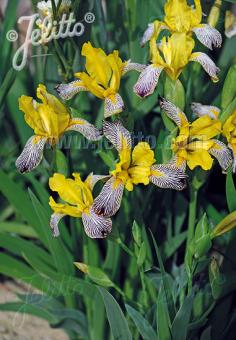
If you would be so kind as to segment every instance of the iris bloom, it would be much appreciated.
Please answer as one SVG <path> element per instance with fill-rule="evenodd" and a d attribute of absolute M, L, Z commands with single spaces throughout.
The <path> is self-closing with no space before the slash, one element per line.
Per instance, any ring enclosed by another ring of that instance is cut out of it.
<path fill-rule="evenodd" d="M 187 165 L 192 170 L 199 165 L 204 170 L 210 170 L 213 164 L 213 155 L 217 160 L 224 171 L 231 165 L 232 160 L 230 151 L 225 144 L 213 138 L 221 133 L 221 122 L 215 118 L 217 117 L 212 118 L 212 114 L 217 114 L 213 107 L 208 106 L 209 110 L 209 116 L 200 112 L 200 118 L 198 118 L 192 123 L 188 122 L 186 115 L 176 106 L 163 98 L 160 102 L 161 107 L 169 118 L 175 122 L 179 129 L 179 133 L 177 137 L 173 139 L 172 146 L 172 150 L 175 156 L 172 162 L 179 168 L 184 169 Z M 199 111 L 199 104 L 194 103 L 193 108 L 196 115 Z M 206 113 L 207 107 L 204 108 Z"/>
<path fill-rule="evenodd" d="M 236 172 L 236 109 L 229 117 L 226 121 L 223 126 L 223 134 L 226 138 L 228 142 L 228 144 L 231 149 L 233 153 L 234 158 L 233 167 L 233 172 Z"/>
<path fill-rule="evenodd" d="M 158 46 L 155 39 L 151 39 L 150 45 L 151 65 L 147 66 L 141 73 L 137 82 L 134 87 L 134 92 L 141 97 L 145 97 L 153 93 L 158 82 L 159 76 L 164 69 L 165 71 L 171 79 L 176 80 L 180 75 L 185 66 L 190 62 L 193 61 L 200 63 L 204 70 L 209 74 L 213 81 L 217 81 L 218 79 L 217 74 L 219 70 L 214 63 L 205 53 L 197 52 L 192 53 L 195 43 L 192 38 L 183 33 L 174 33 L 170 38 L 163 37 L 160 44 Z"/>
<path fill-rule="evenodd" d="M 105 136 L 109 140 L 119 153 L 119 162 L 117 162 L 114 170 L 110 171 L 110 178 L 103 187 L 102 191 L 94 201 L 94 209 L 98 214 L 106 216 L 112 216 L 117 212 L 120 206 L 124 190 L 133 191 L 134 185 L 141 184 L 148 185 L 150 182 L 162 188 L 170 188 L 178 190 L 182 190 L 185 186 L 186 175 L 180 170 L 173 166 L 161 164 L 157 165 L 154 157 L 154 153 L 151 149 L 149 144 L 145 142 L 140 142 L 132 149 L 131 133 L 123 127 L 120 121 L 116 120 L 115 123 L 104 121 L 103 131 Z"/>
<path fill-rule="evenodd" d="M 165 5 L 164 12 L 165 10 L 165 16 L 163 22 L 155 21 L 148 26 L 141 41 L 141 45 L 143 45 L 153 37 L 156 39 L 161 29 L 168 29 L 172 33 L 184 33 L 191 37 L 193 31 L 194 32 L 198 40 L 204 45 L 210 49 L 214 47 L 220 47 L 222 43 L 222 38 L 220 32 L 210 25 L 201 23 L 202 19 L 202 10 L 200 0 L 195 0 L 195 7 L 188 5 L 186 0 L 169 0 Z M 156 28 L 160 23 L 160 30 L 156 30 Z"/>
<path fill-rule="evenodd" d="M 124 62 L 120 59 L 118 51 L 114 51 L 108 55 L 100 48 L 94 48 L 89 41 L 83 45 L 81 54 L 86 57 L 86 65 L 85 63 L 86 72 L 79 72 L 74 75 L 79 79 L 68 84 L 62 84 L 57 86 L 57 90 L 62 99 L 67 100 L 73 97 L 73 96 L 81 91 L 88 91 L 105 102 L 105 117 L 120 113 L 124 108 L 124 104 L 122 99 L 118 92 L 119 91 L 121 78 L 125 73 L 131 70 L 142 71 L 146 66 L 128 61 Z"/>
<path fill-rule="evenodd" d="M 233 154 L 233 172 L 236 172 L 236 109 L 228 118 L 223 125 L 222 133 L 226 138 L 228 143 L 228 147 L 232 150 Z M 196 115 L 201 116 L 207 115 L 213 119 L 217 119 L 220 113 L 220 109 L 218 107 L 212 106 L 203 105 L 199 103 L 193 103 L 192 106 L 193 111 Z"/>
<path fill-rule="evenodd" d="M 41 103 L 36 102 L 32 97 L 26 96 L 21 96 L 19 100 L 19 108 L 25 113 L 24 117 L 27 124 L 33 129 L 35 134 L 28 140 L 21 154 L 16 161 L 16 167 L 21 173 L 28 172 L 35 168 L 41 161 L 43 156 L 43 152 L 46 142 L 54 146 L 62 135 L 67 131 L 76 131 L 82 133 L 88 140 L 96 141 L 100 139 L 101 137 L 100 131 L 91 124 L 85 120 L 80 118 L 71 118 L 69 111 L 56 97 L 48 93 L 44 85 L 40 84 L 37 89 L 37 96 L 41 101 Z"/>
<path fill-rule="evenodd" d="M 58 224 L 63 217 L 67 215 L 78 218 L 82 218 L 82 220 L 86 234 L 92 238 L 103 238 L 107 236 L 107 234 L 111 232 L 112 226 L 112 222 L 110 218 L 97 215 L 94 211 L 93 206 L 93 199 L 92 190 L 97 181 L 103 178 L 105 176 L 89 175 L 84 182 L 82 181 L 79 173 L 73 173 L 74 179 L 66 178 L 63 174 L 55 173 L 49 180 L 49 185 L 51 190 L 57 192 L 62 202 L 56 203 L 52 196 L 49 198 L 49 204 L 54 212 L 51 217 L 50 224 L 54 236 L 58 236 L 59 234 Z"/>

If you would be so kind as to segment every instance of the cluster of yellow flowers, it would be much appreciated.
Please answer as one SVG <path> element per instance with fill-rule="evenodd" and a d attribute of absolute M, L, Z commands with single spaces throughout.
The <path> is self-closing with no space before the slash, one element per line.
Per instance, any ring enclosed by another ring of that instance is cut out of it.
<path fill-rule="evenodd" d="M 53 211 L 50 223 L 54 236 L 59 235 L 58 223 L 63 216 L 81 217 L 87 236 L 94 238 L 103 238 L 111 232 L 112 226 L 111 218 L 120 208 L 124 189 L 132 191 L 135 185 L 142 184 L 147 185 L 151 183 L 161 188 L 169 188 L 177 190 L 185 189 L 187 176 L 185 172 L 186 165 L 192 170 L 198 166 L 205 170 L 211 169 L 213 162 L 212 156 L 217 159 L 224 172 L 233 164 L 234 171 L 236 167 L 236 110 L 223 125 L 218 118 L 220 111 L 217 107 L 192 103 L 192 112 L 199 117 L 193 123 L 189 122 L 184 112 L 169 101 L 164 98 L 160 98 L 160 107 L 171 120 L 177 125 L 179 132 L 172 142 L 173 159 L 167 164 L 157 164 L 149 144 L 145 142 L 140 142 L 133 148 L 130 132 L 124 127 L 119 119 L 112 121 L 104 120 L 102 132 L 86 120 L 79 118 L 72 118 L 69 108 L 54 96 L 48 93 L 45 86 L 40 84 L 37 90 L 37 96 L 42 102 L 36 102 L 32 97 L 22 96 L 19 100 L 19 106 L 25 115 L 25 120 L 35 133 L 27 142 L 23 151 L 16 161 L 16 165 L 21 174 L 32 170 L 42 161 L 44 145 L 48 143 L 54 146 L 66 131 L 78 131 L 91 141 L 98 141 L 104 136 L 112 143 L 119 155 L 119 160 L 109 175 L 89 175 L 86 180 L 82 181 L 79 173 L 73 173 L 74 179 L 66 179 L 64 175 L 56 173 L 49 180 L 50 189 L 58 194 L 62 202 L 58 203 L 51 197 L 49 203 Z M 186 0 L 168 0 L 165 6 L 165 16 L 163 22 L 155 21 L 149 25 L 142 39 L 142 45 L 150 41 L 151 64 L 147 66 L 129 61 L 121 61 L 117 50 L 108 55 L 100 48 L 94 48 L 90 42 L 83 44 L 82 55 L 86 57 L 85 72 L 79 72 L 75 74 L 76 80 L 68 84 L 61 84 L 56 87 L 57 91 L 63 100 L 68 100 L 81 91 L 87 91 L 104 101 L 104 114 L 105 118 L 118 114 L 124 109 L 124 103 L 119 93 L 121 77 L 127 72 L 134 70 L 141 73 L 134 87 L 134 92 L 142 98 L 152 94 L 158 82 L 159 75 L 164 70 L 173 80 L 177 79 L 185 66 L 191 61 L 198 61 L 213 80 L 217 82 L 217 74 L 219 70 L 214 63 L 206 54 L 199 52 L 192 52 L 195 44 L 192 33 L 208 48 L 221 47 L 221 34 L 214 28 L 206 24 L 201 24 L 202 14 L 200 0 L 195 0 L 195 7 L 187 5 Z M 94 200 L 92 192 L 95 185 L 99 180 L 106 181 L 100 193 Z M 171 34 L 169 38 L 164 37 L 157 45 L 157 41 L 160 31 L 165 29 L 169 30 Z M 222 133 L 228 141 L 228 146 L 215 138 Z"/>

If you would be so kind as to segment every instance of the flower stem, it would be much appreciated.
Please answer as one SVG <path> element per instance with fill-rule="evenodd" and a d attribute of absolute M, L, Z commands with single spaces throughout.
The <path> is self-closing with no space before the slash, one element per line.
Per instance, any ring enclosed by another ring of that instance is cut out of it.
<path fill-rule="evenodd" d="M 143 299 L 143 303 L 144 307 L 147 307 L 148 305 L 148 297 L 146 284 L 145 279 L 145 275 L 143 270 L 143 266 L 139 269 L 141 282 L 142 287 Z"/>
<path fill-rule="evenodd" d="M 198 190 L 191 186 L 190 189 L 190 202 L 189 207 L 188 224 L 187 243 L 187 248 L 194 235 L 194 230 L 196 218 L 197 208 L 197 202 Z"/>
<path fill-rule="evenodd" d="M 119 246 L 129 255 L 132 257 L 134 256 L 134 254 L 128 247 L 128 245 L 127 247 L 119 237 L 116 241 Z"/>
<path fill-rule="evenodd" d="M 193 274 L 192 267 L 193 265 L 192 260 L 189 259 L 190 254 L 189 251 L 189 245 L 192 240 L 194 236 L 195 225 L 196 219 L 197 209 L 197 205 L 198 189 L 197 189 L 192 185 L 191 184 L 190 191 L 190 200 L 189 207 L 188 224 L 187 237 L 187 241 L 185 253 L 185 263 L 188 263 L 188 290 L 188 294 L 190 294 L 192 289 L 192 272 Z"/>

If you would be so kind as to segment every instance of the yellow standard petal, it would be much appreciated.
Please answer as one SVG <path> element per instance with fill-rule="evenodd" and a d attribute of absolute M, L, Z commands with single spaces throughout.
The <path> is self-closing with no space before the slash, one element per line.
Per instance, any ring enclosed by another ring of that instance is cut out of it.
<path fill-rule="evenodd" d="M 191 22 L 190 9 L 188 5 L 187 4 L 186 0 L 169 0 L 165 5 L 165 14 L 164 22 L 167 24 L 171 31 L 178 32 L 188 32 L 190 29 Z"/>
<path fill-rule="evenodd" d="M 19 99 L 19 109 L 24 112 L 24 118 L 27 124 L 34 130 L 35 134 L 43 136 L 47 136 L 47 132 L 45 131 L 43 123 L 39 113 L 37 109 L 38 107 L 37 101 L 36 103 L 33 98 L 28 96 L 22 95 Z"/>
<path fill-rule="evenodd" d="M 79 174 L 73 173 L 74 179 L 69 178 L 65 178 L 65 176 L 56 172 L 49 180 L 49 186 L 51 190 L 57 192 L 59 196 L 63 201 L 68 203 L 74 206 L 81 212 L 87 211 L 93 203 L 93 199 L 91 191 L 88 185 L 82 181 Z"/>
<path fill-rule="evenodd" d="M 112 71 L 109 63 L 107 59 L 109 59 L 108 58 L 104 51 L 100 48 L 94 48 L 91 44 L 90 42 L 83 44 L 82 50 L 81 54 L 86 57 L 86 70 L 92 79 L 93 79 L 99 84 L 106 88 L 108 87 L 108 83 L 111 77 Z"/>
<path fill-rule="evenodd" d="M 37 96 L 43 103 L 39 103 L 34 100 L 31 97 L 25 96 L 20 97 L 19 102 L 19 107 L 25 114 L 25 119 L 28 124 L 34 131 L 36 135 L 48 137 L 52 144 L 53 143 L 58 140 L 61 134 L 63 134 L 69 124 L 70 119 L 70 115 L 66 107 L 54 96 L 48 93 L 45 86 L 40 83 L 37 90 Z"/>
<path fill-rule="evenodd" d="M 186 0 L 168 0 L 165 6 L 165 16 L 164 21 L 172 32 L 188 33 L 194 27 L 200 23 L 202 18 L 202 12 L 200 0 L 195 0 L 195 8 L 188 5 Z"/>
<path fill-rule="evenodd" d="M 167 40 L 165 36 L 162 40 L 159 48 L 163 55 L 165 62 L 165 70 L 168 75 L 174 80 L 178 78 L 181 73 L 183 69 L 188 63 L 190 59 L 191 54 L 195 44 L 194 40 L 190 37 L 183 33 L 175 33 Z"/>
<path fill-rule="evenodd" d="M 68 111 L 65 105 L 56 97 L 55 96 L 48 93 L 46 88 L 43 84 L 39 84 L 37 90 L 37 97 L 41 100 L 43 104 L 46 104 L 53 108 L 54 111 L 58 114 L 68 114 Z"/>
<path fill-rule="evenodd" d="M 119 54 L 116 50 L 112 52 L 114 53 L 109 54 L 107 58 L 109 63 L 112 70 L 112 76 L 110 82 L 110 87 L 115 93 L 118 92 L 120 85 L 120 80 L 122 75 L 123 67 L 123 63 L 121 59 L 119 58 Z"/>
<path fill-rule="evenodd" d="M 193 138 L 197 138 L 203 140 L 210 139 L 216 136 L 221 133 L 221 123 L 220 121 L 216 119 L 212 119 L 208 116 L 202 116 L 196 120 L 191 124 L 190 133 L 190 137 Z"/>

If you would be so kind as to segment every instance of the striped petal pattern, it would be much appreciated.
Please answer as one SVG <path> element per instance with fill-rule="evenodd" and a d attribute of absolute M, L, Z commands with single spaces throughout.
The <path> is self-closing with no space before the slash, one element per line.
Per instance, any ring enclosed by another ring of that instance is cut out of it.
<path fill-rule="evenodd" d="M 55 89 L 60 97 L 64 100 L 68 100 L 72 98 L 75 95 L 82 91 L 87 91 L 87 88 L 83 85 L 81 81 L 76 80 L 66 84 L 60 84 L 55 87 Z"/>
<path fill-rule="evenodd" d="M 114 96 L 114 97 L 112 100 L 110 97 L 106 97 L 105 99 L 104 116 L 106 118 L 110 117 L 111 116 L 119 113 L 123 111 L 124 109 L 124 104 L 123 100 L 119 94 L 117 92 Z"/>
<path fill-rule="evenodd" d="M 82 216 L 82 220 L 84 227 L 85 233 L 91 238 L 104 238 L 111 232 L 112 228 L 112 223 L 111 219 L 103 216 L 97 215 L 94 211 L 92 207 L 89 212 L 90 213 L 83 213 Z"/>
<path fill-rule="evenodd" d="M 25 146 L 22 152 L 16 161 L 16 168 L 17 168 L 19 172 L 24 173 L 29 172 L 38 166 L 41 161 L 43 157 L 43 151 L 48 138 L 44 137 L 38 136 L 33 136 L 31 137 L 30 137 Z"/>
<path fill-rule="evenodd" d="M 205 24 L 201 24 L 197 26 L 193 29 L 193 31 L 200 42 L 211 50 L 215 47 L 220 48 L 222 43 L 222 37 L 219 31 L 213 27 L 209 25 Z"/>
<path fill-rule="evenodd" d="M 183 121 L 188 122 L 187 118 L 183 111 L 182 111 L 176 106 L 172 103 L 164 98 L 160 97 L 160 106 L 161 108 L 170 119 L 173 120 L 178 127 L 181 127 Z"/>
<path fill-rule="evenodd" d="M 203 68 L 209 75 L 212 79 L 213 81 L 217 82 L 218 80 L 218 74 L 220 70 L 206 53 L 196 52 L 192 54 L 190 58 L 190 61 L 194 61 L 200 63 Z"/>
<path fill-rule="evenodd" d="M 149 23 L 147 28 L 144 33 L 141 39 L 140 46 L 141 44 L 141 48 L 142 47 L 151 39 L 154 34 L 155 30 L 155 26 L 154 23 Z"/>
<path fill-rule="evenodd" d="M 129 60 L 129 61 L 126 62 L 124 67 L 123 70 L 122 75 L 123 75 L 130 71 L 134 71 L 133 70 L 138 72 L 142 72 L 147 66 L 145 64 L 135 63 L 134 63 Z"/>
<path fill-rule="evenodd" d="M 233 161 L 230 149 L 222 142 L 217 140 L 214 140 L 214 145 L 210 150 L 209 148 L 209 153 L 217 159 L 221 167 L 224 171 L 226 171 L 232 163 Z"/>
<path fill-rule="evenodd" d="M 125 140 L 127 148 L 131 148 L 132 144 L 131 136 L 130 132 L 126 129 L 125 128 L 120 121 L 121 120 L 117 120 L 113 122 L 104 121 L 103 126 L 103 132 L 105 136 L 112 144 L 117 150 L 118 152 L 122 151 L 123 145 L 123 141 Z"/>
<path fill-rule="evenodd" d="M 117 183 L 115 178 L 111 177 L 105 184 L 102 189 L 100 193 L 95 199 L 93 203 L 93 208 L 96 213 L 103 216 L 107 216 L 109 217 L 115 215 L 117 211 L 118 211 L 120 207 L 123 194 L 124 187 L 123 183 Z"/>
<path fill-rule="evenodd" d="M 71 119 L 69 127 L 65 130 L 68 131 L 74 131 L 79 132 L 85 137 L 89 140 L 93 141 L 97 141 L 101 139 L 102 138 L 102 134 L 100 130 L 98 129 L 93 125 L 84 119 L 80 118 L 74 118 L 72 119 Z"/>
<path fill-rule="evenodd" d="M 186 182 L 187 176 L 184 172 L 177 168 L 168 164 L 161 164 L 157 165 L 152 165 L 151 170 L 152 175 L 150 177 L 150 181 L 155 185 L 161 188 L 168 188 L 178 190 L 183 190 L 186 186 Z"/>
<path fill-rule="evenodd" d="M 193 102 L 191 105 L 191 108 L 194 114 L 199 117 L 207 115 L 208 116 L 213 119 L 217 119 L 219 115 L 220 111 L 220 109 L 215 106 L 201 105 L 203 104 Z"/>
<path fill-rule="evenodd" d="M 149 65 L 142 71 L 138 79 L 138 80 L 134 86 L 133 90 L 135 94 L 142 98 L 148 96 L 153 93 L 157 85 L 159 78 L 160 75 L 163 69 L 163 67 L 157 67 L 153 65 Z"/>

